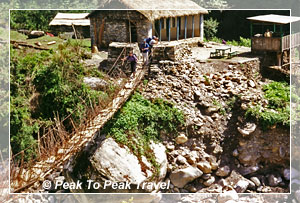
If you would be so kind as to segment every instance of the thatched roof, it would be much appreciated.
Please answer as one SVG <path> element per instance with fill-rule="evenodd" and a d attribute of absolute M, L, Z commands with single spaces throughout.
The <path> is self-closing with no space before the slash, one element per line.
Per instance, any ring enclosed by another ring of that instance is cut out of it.
<path fill-rule="evenodd" d="M 171 1 L 169 0 L 112 0 L 106 0 L 99 8 L 116 9 L 123 9 L 136 10 L 145 16 L 148 20 L 152 21 L 158 19 L 166 17 L 172 17 L 192 15 L 202 14 L 206 14 L 209 12 L 194 2 L 190 0 Z M 88 16 L 88 17 L 92 16 L 95 11 Z"/>
<path fill-rule="evenodd" d="M 286 24 L 298 21 L 300 21 L 300 17 L 287 16 L 281 15 L 270 14 L 266 15 L 263 15 L 251 17 L 249 17 L 246 19 L 253 21 L 262 22 L 266 23 L 267 22 L 277 24 Z"/>
<path fill-rule="evenodd" d="M 59 25 L 64 25 L 71 26 L 73 23 L 73 25 L 82 26 L 89 26 L 90 24 L 90 20 L 85 18 L 90 14 L 88 13 L 57 13 L 57 14 L 53 20 L 49 23 L 50 26 Z"/>

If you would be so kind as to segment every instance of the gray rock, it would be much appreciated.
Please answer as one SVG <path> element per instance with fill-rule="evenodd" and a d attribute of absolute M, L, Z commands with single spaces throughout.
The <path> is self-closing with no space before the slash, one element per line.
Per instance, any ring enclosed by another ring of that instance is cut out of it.
<path fill-rule="evenodd" d="M 274 187 L 278 186 L 278 184 L 282 182 L 282 178 L 280 176 L 276 177 L 275 175 L 271 174 L 270 176 L 269 174 L 268 181 L 270 186 Z"/>
<path fill-rule="evenodd" d="M 151 164 L 145 157 L 141 157 L 141 160 L 147 168 L 147 173 L 143 172 L 140 162 L 136 156 L 130 152 L 130 150 L 125 146 L 121 147 L 115 142 L 113 138 L 108 138 L 103 141 L 90 160 L 92 165 L 99 174 L 107 178 L 112 181 L 118 182 L 122 182 L 126 180 L 134 184 L 139 184 L 143 182 L 148 181 L 152 178 L 153 172 L 151 169 Z M 165 151 L 165 147 L 161 144 L 150 143 L 150 147 L 152 148 L 156 162 L 161 165 L 160 172 L 154 181 L 158 181 L 162 180 L 165 176 L 167 171 L 167 159 Z"/>
<path fill-rule="evenodd" d="M 290 180 L 290 169 L 284 169 L 283 172 L 283 176 L 286 180 Z"/>
<path fill-rule="evenodd" d="M 216 175 L 218 176 L 225 177 L 223 176 L 228 176 L 231 171 L 229 166 L 225 166 L 221 167 L 217 170 Z"/>
<path fill-rule="evenodd" d="M 184 188 L 190 192 L 194 192 L 193 193 L 197 192 L 197 190 L 194 186 L 190 185 L 189 185 Z"/>
<path fill-rule="evenodd" d="M 170 178 L 171 181 L 174 186 L 181 188 L 183 188 L 187 183 L 192 181 L 199 177 L 203 174 L 203 172 L 197 168 L 192 166 L 189 166 L 189 167 L 182 169 L 180 169 L 171 173 Z"/>
<path fill-rule="evenodd" d="M 239 154 L 237 149 L 235 149 L 232 154 L 234 157 L 237 157 Z"/>
<path fill-rule="evenodd" d="M 239 180 L 235 186 L 234 185 L 234 189 L 235 189 L 237 193 L 244 193 L 248 187 L 249 186 L 249 182 L 245 180 Z"/>
<path fill-rule="evenodd" d="M 211 176 L 211 174 L 209 173 L 207 174 L 203 174 L 201 178 L 204 180 L 208 180 Z"/>
<path fill-rule="evenodd" d="M 250 179 L 257 187 L 261 186 L 261 182 L 260 182 L 259 178 L 255 177 L 251 177 Z"/>
<path fill-rule="evenodd" d="M 186 164 L 186 158 L 180 155 L 176 158 L 176 162 L 180 164 Z"/>
<path fill-rule="evenodd" d="M 176 143 L 179 144 L 183 144 L 188 141 L 188 139 L 185 134 L 181 133 L 180 135 L 175 138 Z"/>
<path fill-rule="evenodd" d="M 94 89 L 98 90 L 103 89 L 108 86 L 108 83 L 104 80 L 100 78 L 94 77 L 84 77 L 84 83 L 91 87 L 93 89 Z"/>
<path fill-rule="evenodd" d="M 240 168 L 239 172 L 243 175 L 244 175 L 244 176 L 255 172 L 259 170 L 259 167 L 257 166 L 251 166 L 249 167 L 244 167 Z"/>
<path fill-rule="evenodd" d="M 208 187 L 212 185 L 215 181 L 215 177 L 213 176 L 212 176 L 207 180 L 203 183 L 203 184 Z"/>
<path fill-rule="evenodd" d="M 256 188 L 256 184 L 250 180 L 247 179 L 249 183 L 249 184 L 248 188 L 252 190 L 254 190 Z"/>
<path fill-rule="evenodd" d="M 204 173 L 211 173 L 212 171 L 212 169 L 210 163 L 206 161 L 202 161 L 198 163 L 197 162 L 197 167 Z"/>
<path fill-rule="evenodd" d="M 254 88 L 256 86 L 254 82 L 251 80 L 249 80 L 248 83 L 250 87 Z"/>
<path fill-rule="evenodd" d="M 256 128 L 256 124 L 254 123 L 247 123 L 244 129 L 242 129 L 239 127 L 237 128 L 240 133 L 241 133 L 243 137 L 247 136 L 254 132 Z"/>

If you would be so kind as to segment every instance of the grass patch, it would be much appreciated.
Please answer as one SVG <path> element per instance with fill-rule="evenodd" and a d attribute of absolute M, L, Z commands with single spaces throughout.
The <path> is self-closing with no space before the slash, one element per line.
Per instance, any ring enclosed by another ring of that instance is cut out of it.
<path fill-rule="evenodd" d="M 143 96 L 136 92 L 131 98 L 122 108 L 104 127 L 102 132 L 114 138 L 119 143 L 128 146 L 132 153 L 139 157 L 144 156 L 152 163 L 156 172 L 160 168 L 155 161 L 151 148 L 149 147 L 150 141 L 159 141 L 162 133 L 175 137 L 178 128 L 183 126 L 184 122 L 184 118 L 183 113 L 176 108 L 172 104 L 161 99 L 156 99 L 152 101 L 146 100 Z"/>
<path fill-rule="evenodd" d="M 240 37 L 239 41 L 233 40 L 229 41 L 231 40 L 226 41 L 226 43 L 227 45 L 238 46 L 251 47 L 251 39 L 247 38 Z M 222 39 L 221 38 L 213 37 L 209 40 L 205 39 L 203 40 L 207 42 L 209 41 L 213 41 L 214 42 L 222 44 L 220 43 L 222 43 Z"/>
<path fill-rule="evenodd" d="M 60 44 L 66 43 L 70 45 L 78 45 L 88 51 L 90 51 L 90 47 L 91 43 L 89 38 L 84 39 L 80 39 L 76 40 L 77 39 L 71 39 L 65 40 L 55 36 L 54 37 L 48 36 L 50 35 L 45 35 L 41 37 L 37 38 L 30 39 L 25 35 L 13 30 L 11 30 L 10 36 L 11 40 L 20 41 L 24 41 L 28 43 L 29 44 L 34 45 L 34 43 L 39 42 L 41 43 L 43 47 L 46 47 L 55 50 L 57 50 Z M 56 41 L 56 43 L 52 45 L 48 45 L 46 44 L 53 41 Z"/>
<path fill-rule="evenodd" d="M 246 117 L 256 118 L 259 122 L 263 129 L 265 130 L 272 126 L 277 125 L 288 127 L 290 126 L 290 86 L 285 82 L 272 82 L 263 87 L 264 94 L 264 98 L 268 101 L 268 105 L 265 107 L 259 104 L 253 107 L 249 108 L 246 112 Z"/>
<path fill-rule="evenodd" d="M 12 40 L 19 41 L 23 41 L 27 39 L 27 36 L 23 34 L 13 30 L 11 30 L 10 33 L 10 39 Z"/>

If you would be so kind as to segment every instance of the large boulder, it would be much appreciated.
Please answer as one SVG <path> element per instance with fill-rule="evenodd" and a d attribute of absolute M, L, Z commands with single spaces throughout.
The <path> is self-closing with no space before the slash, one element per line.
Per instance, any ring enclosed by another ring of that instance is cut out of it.
<path fill-rule="evenodd" d="M 34 30 L 35 31 L 31 31 L 28 35 L 28 36 L 31 40 L 31 38 L 36 38 L 41 37 L 45 35 L 45 32 L 44 31 L 40 31 Z"/>
<path fill-rule="evenodd" d="M 109 83 L 104 80 L 100 78 L 94 77 L 84 77 L 84 83 L 91 87 L 93 89 L 97 90 L 101 90 L 105 89 L 108 85 L 108 84 Z"/>
<path fill-rule="evenodd" d="M 167 157 L 165 151 L 165 147 L 161 144 L 151 143 L 150 147 L 152 148 L 156 163 L 160 166 L 158 174 L 154 174 L 157 169 L 144 157 L 138 157 L 131 152 L 127 146 L 121 146 L 112 138 L 106 138 L 101 144 L 90 159 L 91 164 L 101 177 L 105 177 L 110 181 L 114 183 L 127 182 L 133 187 L 139 185 L 143 183 L 152 182 L 158 183 L 165 177 L 167 170 Z M 121 192 L 130 192 L 128 191 L 122 190 Z M 153 186 L 152 190 L 156 189 Z M 148 191 L 152 189 L 148 189 Z"/>
<path fill-rule="evenodd" d="M 203 172 L 197 168 L 192 166 L 189 166 L 189 167 L 172 172 L 170 176 L 170 181 L 171 179 L 172 184 L 179 188 L 183 188 L 187 183 L 192 181 L 199 177 L 203 174 Z"/>

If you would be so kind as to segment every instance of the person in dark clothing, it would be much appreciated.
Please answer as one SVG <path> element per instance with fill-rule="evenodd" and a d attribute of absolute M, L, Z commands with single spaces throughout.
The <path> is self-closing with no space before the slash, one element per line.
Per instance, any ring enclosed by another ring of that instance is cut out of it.
<path fill-rule="evenodd" d="M 141 48 L 142 55 L 143 57 L 143 61 L 144 65 L 148 65 L 148 58 L 149 48 L 149 44 L 147 44 L 146 39 L 143 41 L 143 43 L 140 48 Z"/>
<path fill-rule="evenodd" d="M 138 60 L 135 54 L 132 53 L 134 52 L 129 52 L 129 55 L 128 56 L 123 58 L 122 61 L 125 61 L 126 60 L 130 62 L 131 68 L 131 72 L 134 73 L 135 73 L 136 69 L 137 62 Z"/>

